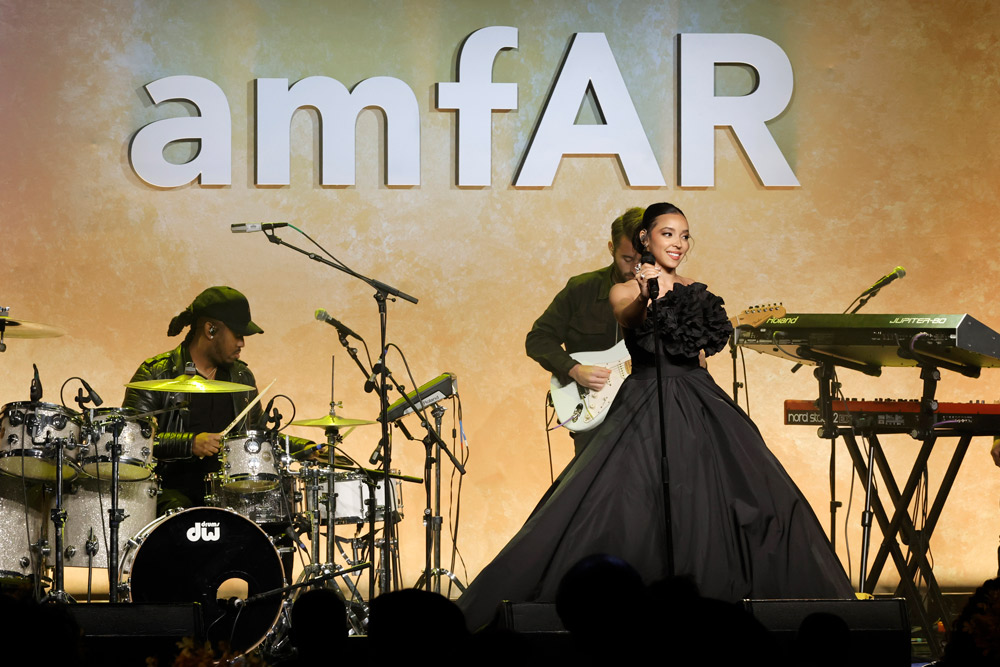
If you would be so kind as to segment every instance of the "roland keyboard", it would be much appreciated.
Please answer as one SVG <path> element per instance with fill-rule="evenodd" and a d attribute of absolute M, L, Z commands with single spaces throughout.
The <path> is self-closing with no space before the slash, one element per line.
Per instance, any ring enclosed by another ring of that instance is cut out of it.
<path fill-rule="evenodd" d="M 806 364 L 829 362 L 877 375 L 879 368 L 915 366 L 920 363 L 967 370 L 966 374 L 977 375 L 979 368 L 1000 368 L 1000 335 L 968 314 L 946 315 L 920 314 L 810 314 L 802 313 L 767 319 L 762 325 L 740 332 L 738 343 L 749 349 Z"/>

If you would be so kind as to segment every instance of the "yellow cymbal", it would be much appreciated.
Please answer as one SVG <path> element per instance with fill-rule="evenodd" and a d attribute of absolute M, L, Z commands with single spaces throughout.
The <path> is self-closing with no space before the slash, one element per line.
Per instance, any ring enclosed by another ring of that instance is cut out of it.
<path fill-rule="evenodd" d="M 132 382 L 124 385 L 129 388 L 151 391 L 156 391 L 182 393 L 230 393 L 250 391 L 255 390 L 255 387 L 243 384 L 207 379 L 197 375 L 189 375 L 185 374 L 172 379 L 151 380 Z"/>
<path fill-rule="evenodd" d="M 327 415 L 321 418 L 299 420 L 289 423 L 291 425 L 322 428 L 337 427 L 345 427 L 366 425 L 378 423 L 374 421 L 345 418 Z"/>

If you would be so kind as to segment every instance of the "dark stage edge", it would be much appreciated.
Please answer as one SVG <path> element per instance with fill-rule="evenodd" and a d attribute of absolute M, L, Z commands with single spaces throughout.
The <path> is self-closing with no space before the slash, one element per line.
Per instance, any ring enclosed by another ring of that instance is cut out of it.
<path fill-rule="evenodd" d="M 745 600 L 742 605 L 769 632 L 782 650 L 790 651 L 800 625 L 807 616 L 819 612 L 834 614 L 845 621 L 849 630 L 849 654 L 851 667 L 910 667 L 915 664 L 924 664 L 925 660 L 915 660 L 911 650 L 911 632 L 904 599 L 900 598 L 883 598 L 871 600 Z M 560 621 L 553 604 L 504 602 L 498 608 L 494 624 L 498 629 L 528 636 L 536 647 L 543 650 L 559 641 L 569 642 L 569 636 Z M 675 634 L 670 628 L 664 628 L 664 640 Z M 630 643 L 624 636 L 620 645 L 626 646 Z M 725 632 L 718 639 L 726 642 Z M 614 622 L 610 621 L 609 631 L 613 630 Z M 678 636 L 677 642 L 682 643 L 684 638 Z M 747 654 L 746 659 L 755 657 Z"/>
<path fill-rule="evenodd" d="M 159 665 L 170 665 L 178 652 L 177 643 L 181 637 L 203 635 L 197 605 L 123 604 L 95 603 L 64 605 L 83 631 L 84 665 L 145 665 L 147 657 L 159 658 Z M 793 629 L 807 615 L 815 611 L 829 611 L 845 618 L 851 630 L 851 643 L 860 642 L 863 656 L 850 664 L 857 665 L 877 664 L 881 667 L 925 665 L 932 657 L 909 651 L 911 630 L 905 619 L 905 609 L 899 599 L 878 599 L 867 601 L 780 600 L 749 600 L 744 604 L 765 626 L 786 642 L 795 636 Z M 515 643 L 520 665 L 556 664 L 579 650 L 562 626 L 552 604 L 506 603 L 500 606 L 499 626 Z M 338 654 L 341 658 L 353 656 L 364 660 L 372 648 L 366 637 L 352 637 Z M 616 634 L 625 645 L 629 644 L 625 618 L 609 619 L 608 632 Z M 670 629 L 664 628 L 664 640 L 667 645 L 673 644 Z M 509 651 L 498 644 L 496 654 L 498 659 Z M 480 650 L 494 640 L 486 639 L 479 643 Z M 956 596 L 956 605 L 967 596 Z M 503 664 L 488 661 L 481 664 Z M 429 638 L 432 647 L 435 638 Z M 677 653 L 668 649 L 668 655 Z"/>

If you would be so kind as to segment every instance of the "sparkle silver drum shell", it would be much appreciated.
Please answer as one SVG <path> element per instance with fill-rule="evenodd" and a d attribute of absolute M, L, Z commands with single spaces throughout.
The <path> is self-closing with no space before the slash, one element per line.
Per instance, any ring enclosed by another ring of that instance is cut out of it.
<path fill-rule="evenodd" d="M 80 429 L 75 413 L 59 405 L 40 402 L 13 402 L 5 405 L 0 413 L 0 471 L 15 476 L 44 481 L 53 481 L 57 479 L 56 451 L 57 445 L 64 444 L 63 480 L 71 480 L 78 474 L 74 464 L 78 454 Z"/>
<path fill-rule="evenodd" d="M 123 593 L 133 602 L 201 603 L 207 639 L 214 643 L 225 640 L 235 651 L 245 652 L 259 644 L 276 622 L 281 612 L 283 595 L 274 595 L 235 609 L 228 609 L 219 604 L 220 588 L 237 580 L 245 585 L 246 598 L 284 586 L 283 567 L 278 553 L 262 529 L 248 519 L 226 509 L 199 507 L 168 514 L 147 525 L 127 545 L 121 561 L 120 572 Z"/>
<path fill-rule="evenodd" d="M 39 558 L 37 550 L 31 548 L 31 544 L 37 544 L 48 531 L 48 500 L 43 491 L 42 485 L 28 480 L 0 474 L 0 578 L 26 578 L 34 573 L 33 560 Z"/>
<path fill-rule="evenodd" d="M 111 507 L 111 480 L 99 480 L 80 477 L 63 496 L 63 503 L 67 513 L 64 543 L 65 567 L 87 567 L 91 565 L 87 553 L 88 541 L 96 551 L 92 563 L 93 567 L 107 568 L 108 562 L 110 532 L 108 511 Z M 159 485 L 156 477 L 135 482 L 120 482 L 118 486 L 119 508 L 124 510 L 125 518 L 119 527 L 119 554 L 123 553 L 130 538 L 155 519 Z"/>
<path fill-rule="evenodd" d="M 137 419 L 135 409 L 111 407 L 95 410 L 91 425 L 90 441 L 82 447 L 79 457 L 79 464 L 84 473 L 92 477 L 110 479 L 112 467 L 111 456 L 111 447 L 113 443 L 113 426 L 118 419 L 123 422 L 119 437 L 121 452 L 119 467 L 119 480 L 124 481 L 134 481 L 148 479 L 152 473 L 152 451 L 155 432 L 154 423 L 151 419 Z"/>
<path fill-rule="evenodd" d="M 220 473 L 211 473 L 205 477 L 206 490 L 205 501 L 206 506 L 230 509 L 260 526 L 270 533 L 272 529 L 289 524 L 295 512 L 294 503 L 294 486 L 292 478 L 286 477 L 281 484 L 268 491 L 249 493 L 236 492 L 224 487 L 225 477 Z"/>
<path fill-rule="evenodd" d="M 335 524 L 368 523 L 370 516 L 366 502 L 369 498 L 369 486 L 365 482 L 366 473 L 361 472 L 339 472 L 334 475 L 334 483 L 337 494 L 335 512 Z M 397 521 L 403 517 L 402 484 L 399 480 L 390 479 L 392 509 Z M 385 517 L 384 477 L 378 476 L 375 493 L 376 521 L 383 521 Z M 319 504 L 320 519 L 324 524 L 327 518 L 328 486 L 328 476 L 324 473 L 319 480 L 320 491 Z"/>
<path fill-rule="evenodd" d="M 224 438 L 221 450 L 223 485 L 225 489 L 239 493 L 252 493 L 272 490 L 277 487 L 279 478 L 277 463 L 272 444 L 267 437 L 267 432 L 258 430 L 249 430 L 244 433 Z"/>

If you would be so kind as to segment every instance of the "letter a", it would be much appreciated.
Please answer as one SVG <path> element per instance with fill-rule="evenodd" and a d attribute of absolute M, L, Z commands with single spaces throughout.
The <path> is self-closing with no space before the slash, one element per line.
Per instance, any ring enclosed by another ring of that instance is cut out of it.
<path fill-rule="evenodd" d="M 231 185 L 231 121 L 230 110 L 226 96 L 214 82 L 200 77 L 180 75 L 157 80 L 144 87 L 155 105 L 170 100 L 187 100 L 198 108 L 201 116 L 172 118 L 155 121 L 141 128 L 134 137 L 129 148 L 129 157 L 132 168 L 142 180 L 156 187 L 169 188 L 178 187 L 199 179 L 202 185 Z M 196 140 L 201 144 L 197 156 L 185 164 L 174 164 L 164 158 L 163 151 L 170 142 Z"/>

